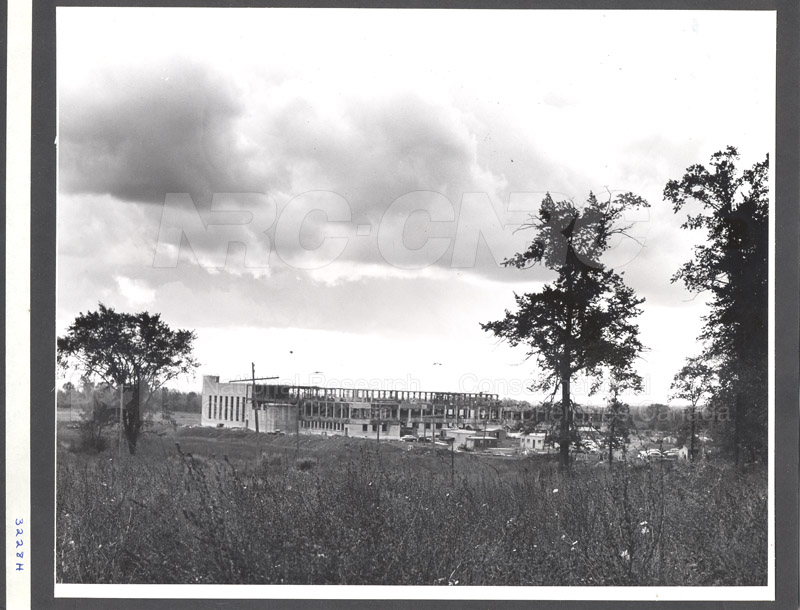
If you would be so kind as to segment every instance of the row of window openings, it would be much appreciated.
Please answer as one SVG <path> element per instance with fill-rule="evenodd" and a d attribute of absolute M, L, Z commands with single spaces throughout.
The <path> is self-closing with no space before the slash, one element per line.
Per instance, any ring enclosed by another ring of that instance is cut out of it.
<path fill-rule="evenodd" d="M 303 420 L 300 425 L 304 428 L 314 429 L 337 430 L 344 430 L 346 424 L 335 422 L 329 422 L 307 421 Z M 378 424 L 362 424 L 362 431 L 366 432 L 370 431 L 377 432 Z M 382 432 L 387 432 L 387 424 L 383 422 L 380 426 Z"/>
<path fill-rule="evenodd" d="M 221 419 L 233 421 L 240 421 L 240 414 L 243 422 L 244 420 L 244 411 L 245 397 L 222 396 L 222 397 L 215 396 L 208 396 L 207 410 L 209 419 Z M 448 409 L 447 414 L 448 416 L 453 414 L 452 410 Z M 425 429 L 430 428 L 430 424 L 426 422 Z M 441 424 L 437 424 L 437 428 L 441 428 Z M 372 427 L 376 430 L 375 425 Z M 364 431 L 368 431 L 365 427 Z"/>
<path fill-rule="evenodd" d="M 340 404 L 342 410 L 337 410 L 333 404 L 320 403 L 318 407 L 306 407 L 303 412 L 304 417 L 344 417 L 348 416 L 347 403 Z M 472 411 L 460 408 L 457 413 L 452 409 L 436 409 L 433 416 L 456 417 L 467 419 L 486 419 L 487 411 Z M 380 417 L 388 419 L 407 419 L 423 416 L 423 409 L 401 409 L 399 410 L 386 410 L 380 412 Z M 371 417 L 373 412 L 369 409 L 362 407 L 352 407 L 349 413 L 349 417 L 356 419 Z M 491 415 L 492 420 L 496 417 L 497 412 L 493 411 Z"/>
<path fill-rule="evenodd" d="M 352 399 L 377 400 L 399 400 L 403 401 L 414 400 L 428 401 L 451 404 L 477 400 L 484 401 L 492 400 L 495 395 L 469 394 L 452 395 L 447 393 L 443 394 L 426 392 L 379 390 L 347 390 L 333 393 L 334 399 L 338 401 L 348 398 Z M 300 392 L 299 396 L 307 398 L 320 398 L 331 400 L 331 393 L 321 393 L 317 390 L 310 392 Z M 285 399 L 298 397 L 298 392 L 282 392 L 276 397 Z"/>
<path fill-rule="evenodd" d="M 412 424 L 412 428 L 416 429 L 423 428 L 423 425 L 425 430 L 431 429 L 431 423 L 428 422 L 423 424 L 417 423 Z M 443 424 L 441 423 L 436 423 L 435 425 L 435 429 L 439 430 L 443 428 Z"/>
<path fill-rule="evenodd" d="M 207 417 L 213 419 L 223 419 L 227 421 L 244 421 L 245 413 L 244 407 L 246 398 L 242 397 L 224 396 L 225 397 L 212 396 L 208 396 L 207 413 Z"/>
<path fill-rule="evenodd" d="M 343 430 L 345 426 L 345 424 L 337 422 L 328 422 L 308 421 L 304 420 L 300 423 L 301 427 L 312 429 L 320 429 Z M 377 428 L 378 424 L 362 424 L 362 431 L 366 432 L 370 431 L 377 432 Z M 380 424 L 382 433 L 387 431 L 387 424 L 385 423 Z M 431 423 L 424 423 L 424 428 L 425 430 L 431 429 Z M 435 429 L 439 430 L 443 427 L 441 423 L 435 423 Z M 423 427 L 421 424 L 419 428 Z M 417 428 L 416 424 L 414 427 Z"/>
<path fill-rule="evenodd" d="M 315 429 L 338 430 L 344 430 L 345 424 L 338 422 L 328 422 L 306 421 L 304 420 L 300 422 L 300 426 L 304 428 Z"/>

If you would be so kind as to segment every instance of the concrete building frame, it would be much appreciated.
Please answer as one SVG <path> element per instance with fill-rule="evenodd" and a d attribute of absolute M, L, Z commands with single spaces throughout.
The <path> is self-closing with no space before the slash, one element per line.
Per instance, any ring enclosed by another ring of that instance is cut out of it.
<path fill-rule="evenodd" d="M 201 426 L 244 428 L 268 433 L 285 432 L 290 433 L 332 435 L 336 434 L 355 437 L 397 439 L 406 434 L 417 436 L 440 436 L 444 429 L 482 426 L 489 422 L 500 422 L 504 415 L 498 396 L 493 394 L 362 389 L 237 382 L 220 382 L 219 376 L 203 376 Z"/>

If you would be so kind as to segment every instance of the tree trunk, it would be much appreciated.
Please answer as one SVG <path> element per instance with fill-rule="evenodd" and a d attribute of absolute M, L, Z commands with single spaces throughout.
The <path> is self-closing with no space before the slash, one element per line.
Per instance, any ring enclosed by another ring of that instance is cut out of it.
<path fill-rule="evenodd" d="M 734 464 L 737 469 L 742 468 L 744 457 L 742 452 L 743 446 L 744 428 L 745 424 L 744 419 L 745 412 L 743 408 L 744 396 L 742 381 L 745 377 L 742 370 L 742 359 L 744 358 L 747 343 L 743 333 L 743 329 L 740 326 L 737 330 L 736 341 L 736 356 L 735 367 L 736 379 L 733 421 L 734 428 L 733 449 Z"/>
<path fill-rule="evenodd" d="M 570 380 L 569 375 L 565 375 L 562 381 L 562 409 L 561 418 L 560 443 L 560 467 L 567 470 L 570 461 L 569 454 L 571 420 L 570 398 L 569 400 L 570 390 Z"/>
<path fill-rule="evenodd" d="M 613 459 L 613 448 L 615 427 L 616 415 L 614 412 L 610 427 L 609 442 L 608 440 L 609 447 L 608 460 L 610 466 Z"/>
<path fill-rule="evenodd" d="M 570 398 L 570 386 L 571 382 L 570 367 L 570 357 L 569 344 L 565 345 L 562 366 L 562 395 L 561 404 L 562 408 L 561 419 L 560 442 L 560 465 L 561 469 L 569 469 L 570 457 L 569 451 L 571 437 L 572 421 L 572 412 Z M 567 322 L 568 332 L 571 332 L 571 322 Z"/>
<path fill-rule="evenodd" d="M 123 413 L 124 430 L 130 454 L 135 456 L 139 433 L 142 425 L 140 408 L 141 398 L 141 394 L 138 384 L 134 385 L 132 399 L 126 404 Z"/>
<path fill-rule="evenodd" d="M 573 315 L 572 304 L 568 302 L 566 309 L 566 316 L 564 350 L 562 355 L 561 374 L 562 396 L 562 414 L 560 441 L 560 466 L 562 470 L 568 469 L 570 462 L 569 450 L 570 442 L 570 432 L 572 428 L 572 412 L 570 400 L 571 366 L 571 343 Z M 572 282 L 570 276 L 569 281 L 569 290 L 571 294 Z"/>

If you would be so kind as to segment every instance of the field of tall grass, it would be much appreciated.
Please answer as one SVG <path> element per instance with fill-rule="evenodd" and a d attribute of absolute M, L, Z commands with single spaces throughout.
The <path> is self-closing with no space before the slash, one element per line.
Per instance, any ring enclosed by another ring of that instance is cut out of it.
<path fill-rule="evenodd" d="M 66 429 L 59 445 L 57 469 L 56 577 L 59 582 L 96 583 L 181 583 L 485 585 L 764 585 L 767 577 L 767 470 L 760 466 L 741 473 L 725 462 L 673 463 L 603 467 L 576 465 L 571 475 L 561 474 L 553 462 L 531 459 L 500 460 L 430 447 L 424 449 L 352 439 L 302 437 L 298 451 L 294 437 L 260 436 L 248 431 L 183 428 L 146 434 L 137 456 L 118 455 L 114 449 L 92 454 L 72 450 Z"/>

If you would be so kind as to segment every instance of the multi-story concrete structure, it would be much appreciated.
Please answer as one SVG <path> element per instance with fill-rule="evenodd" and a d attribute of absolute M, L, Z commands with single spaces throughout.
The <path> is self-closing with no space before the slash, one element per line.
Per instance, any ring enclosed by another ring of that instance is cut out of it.
<path fill-rule="evenodd" d="M 236 382 L 221 383 L 218 376 L 203 376 L 202 410 L 201 425 L 206 426 L 235 427 L 246 428 L 263 432 L 275 432 L 281 430 L 294 430 L 296 418 L 296 408 L 281 391 L 285 386 L 254 385 Z"/>
<path fill-rule="evenodd" d="M 439 436 L 443 429 L 480 425 L 487 420 L 493 421 L 501 416 L 497 395 L 465 393 L 354 389 L 235 382 L 221 383 L 217 376 L 205 376 L 203 380 L 202 415 L 201 423 L 205 426 L 241 427 L 264 432 L 296 432 L 308 434 L 335 434 L 359 437 L 398 439 L 405 434 L 420 436 Z"/>

